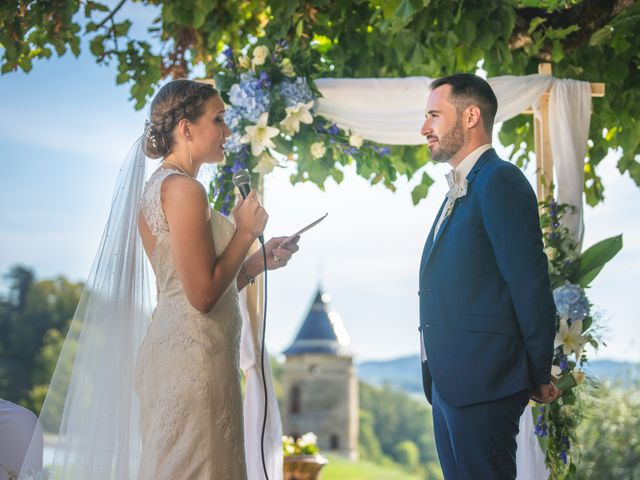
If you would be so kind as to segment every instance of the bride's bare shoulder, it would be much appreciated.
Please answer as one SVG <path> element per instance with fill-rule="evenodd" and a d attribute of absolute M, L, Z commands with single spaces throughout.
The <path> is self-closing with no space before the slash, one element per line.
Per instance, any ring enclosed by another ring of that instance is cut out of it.
<path fill-rule="evenodd" d="M 197 209 L 202 208 L 208 210 L 208 201 L 206 191 L 201 183 L 191 177 L 185 175 L 175 174 L 167 177 L 163 182 L 161 188 L 161 201 L 166 214 L 170 214 L 169 210 L 174 211 L 180 211 Z"/>

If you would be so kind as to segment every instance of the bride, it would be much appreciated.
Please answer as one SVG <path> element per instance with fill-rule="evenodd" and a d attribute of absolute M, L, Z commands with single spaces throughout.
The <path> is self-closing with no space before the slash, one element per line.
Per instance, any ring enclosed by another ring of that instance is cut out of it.
<path fill-rule="evenodd" d="M 265 228 L 268 216 L 253 190 L 245 200 L 240 199 L 233 211 L 234 223 L 209 207 L 206 192 L 195 178 L 202 164 L 223 162 L 225 140 L 231 133 L 224 122 L 224 104 L 216 90 L 209 84 L 177 79 L 162 87 L 153 100 L 145 133 L 132 150 L 117 183 L 109 219 L 95 261 L 59 359 L 40 418 L 46 430 L 58 433 L 51 472 L 53 478 L 88 479 L 246 479 L 243 433 L 242 395 L 239 373 L 239 343 L 242 323 L 237 292 L 264 271 L 262 252 L 247 257 L 250 247 Z M 276 237 L 265 243 L 269 270 L 284 267 L 298 248 L 293 242 L 280 246 L 285 237 Z M 156 278 L 157 306 L 150 315 L 144 253 L 148 257 Z M 144 185 L 144 157 L 161 158 L 161 164 Z M 63 398 L 63 415 L 56 412 Z"/>

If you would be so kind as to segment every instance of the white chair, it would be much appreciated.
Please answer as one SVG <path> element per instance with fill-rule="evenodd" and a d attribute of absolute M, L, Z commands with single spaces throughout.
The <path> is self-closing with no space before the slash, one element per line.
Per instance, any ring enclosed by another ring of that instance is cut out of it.
<path fill-rule="evenodd" d="M 9 478 L 11 472 L 18 473 L 23 464 L 25 468 L 37 471 L 42 470 L 43 446 L 43 438 L 42 431 L 35 414 L 27 409 L 6 400 L 0 398 L 0 480 L 5 480 L 3 476 Z M 26 457 L 32 437 L 34 442 L 27 459 Z"/>

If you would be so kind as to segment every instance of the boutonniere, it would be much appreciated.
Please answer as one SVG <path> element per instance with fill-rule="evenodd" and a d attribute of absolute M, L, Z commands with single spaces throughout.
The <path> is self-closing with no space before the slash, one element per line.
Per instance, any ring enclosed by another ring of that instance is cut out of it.
<path fill-rule="evenodd" d="M 455 205 L 458 200 L 466 195 L 468 186 L 468 182 L 465 178 L 458 183 L 454 184 L 446 194 L 447 199 L 447 203 L 445 209 L 443 219 L 447 218 L 452 212 Z"/>

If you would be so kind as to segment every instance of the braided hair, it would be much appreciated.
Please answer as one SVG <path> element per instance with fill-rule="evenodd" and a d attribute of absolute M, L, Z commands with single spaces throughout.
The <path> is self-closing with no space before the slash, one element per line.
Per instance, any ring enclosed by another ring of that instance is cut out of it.
<path fill-rule="evenodd" d="M 146 137 L 143 148 L 146 156 L 153 159 L 163 157 L 170 153 L 174 140 L 173 133 L 178 122 L 184 118 L 194 122 L 204 113 L 204 106 L 208 99 L 219 95 L 217 90 L 210 84 L 184 79 L 180 79 L 169 82 L 160 89 L 152 101 L 150 111 L 150 118 L 146 123 L 145 129 Z"/>

